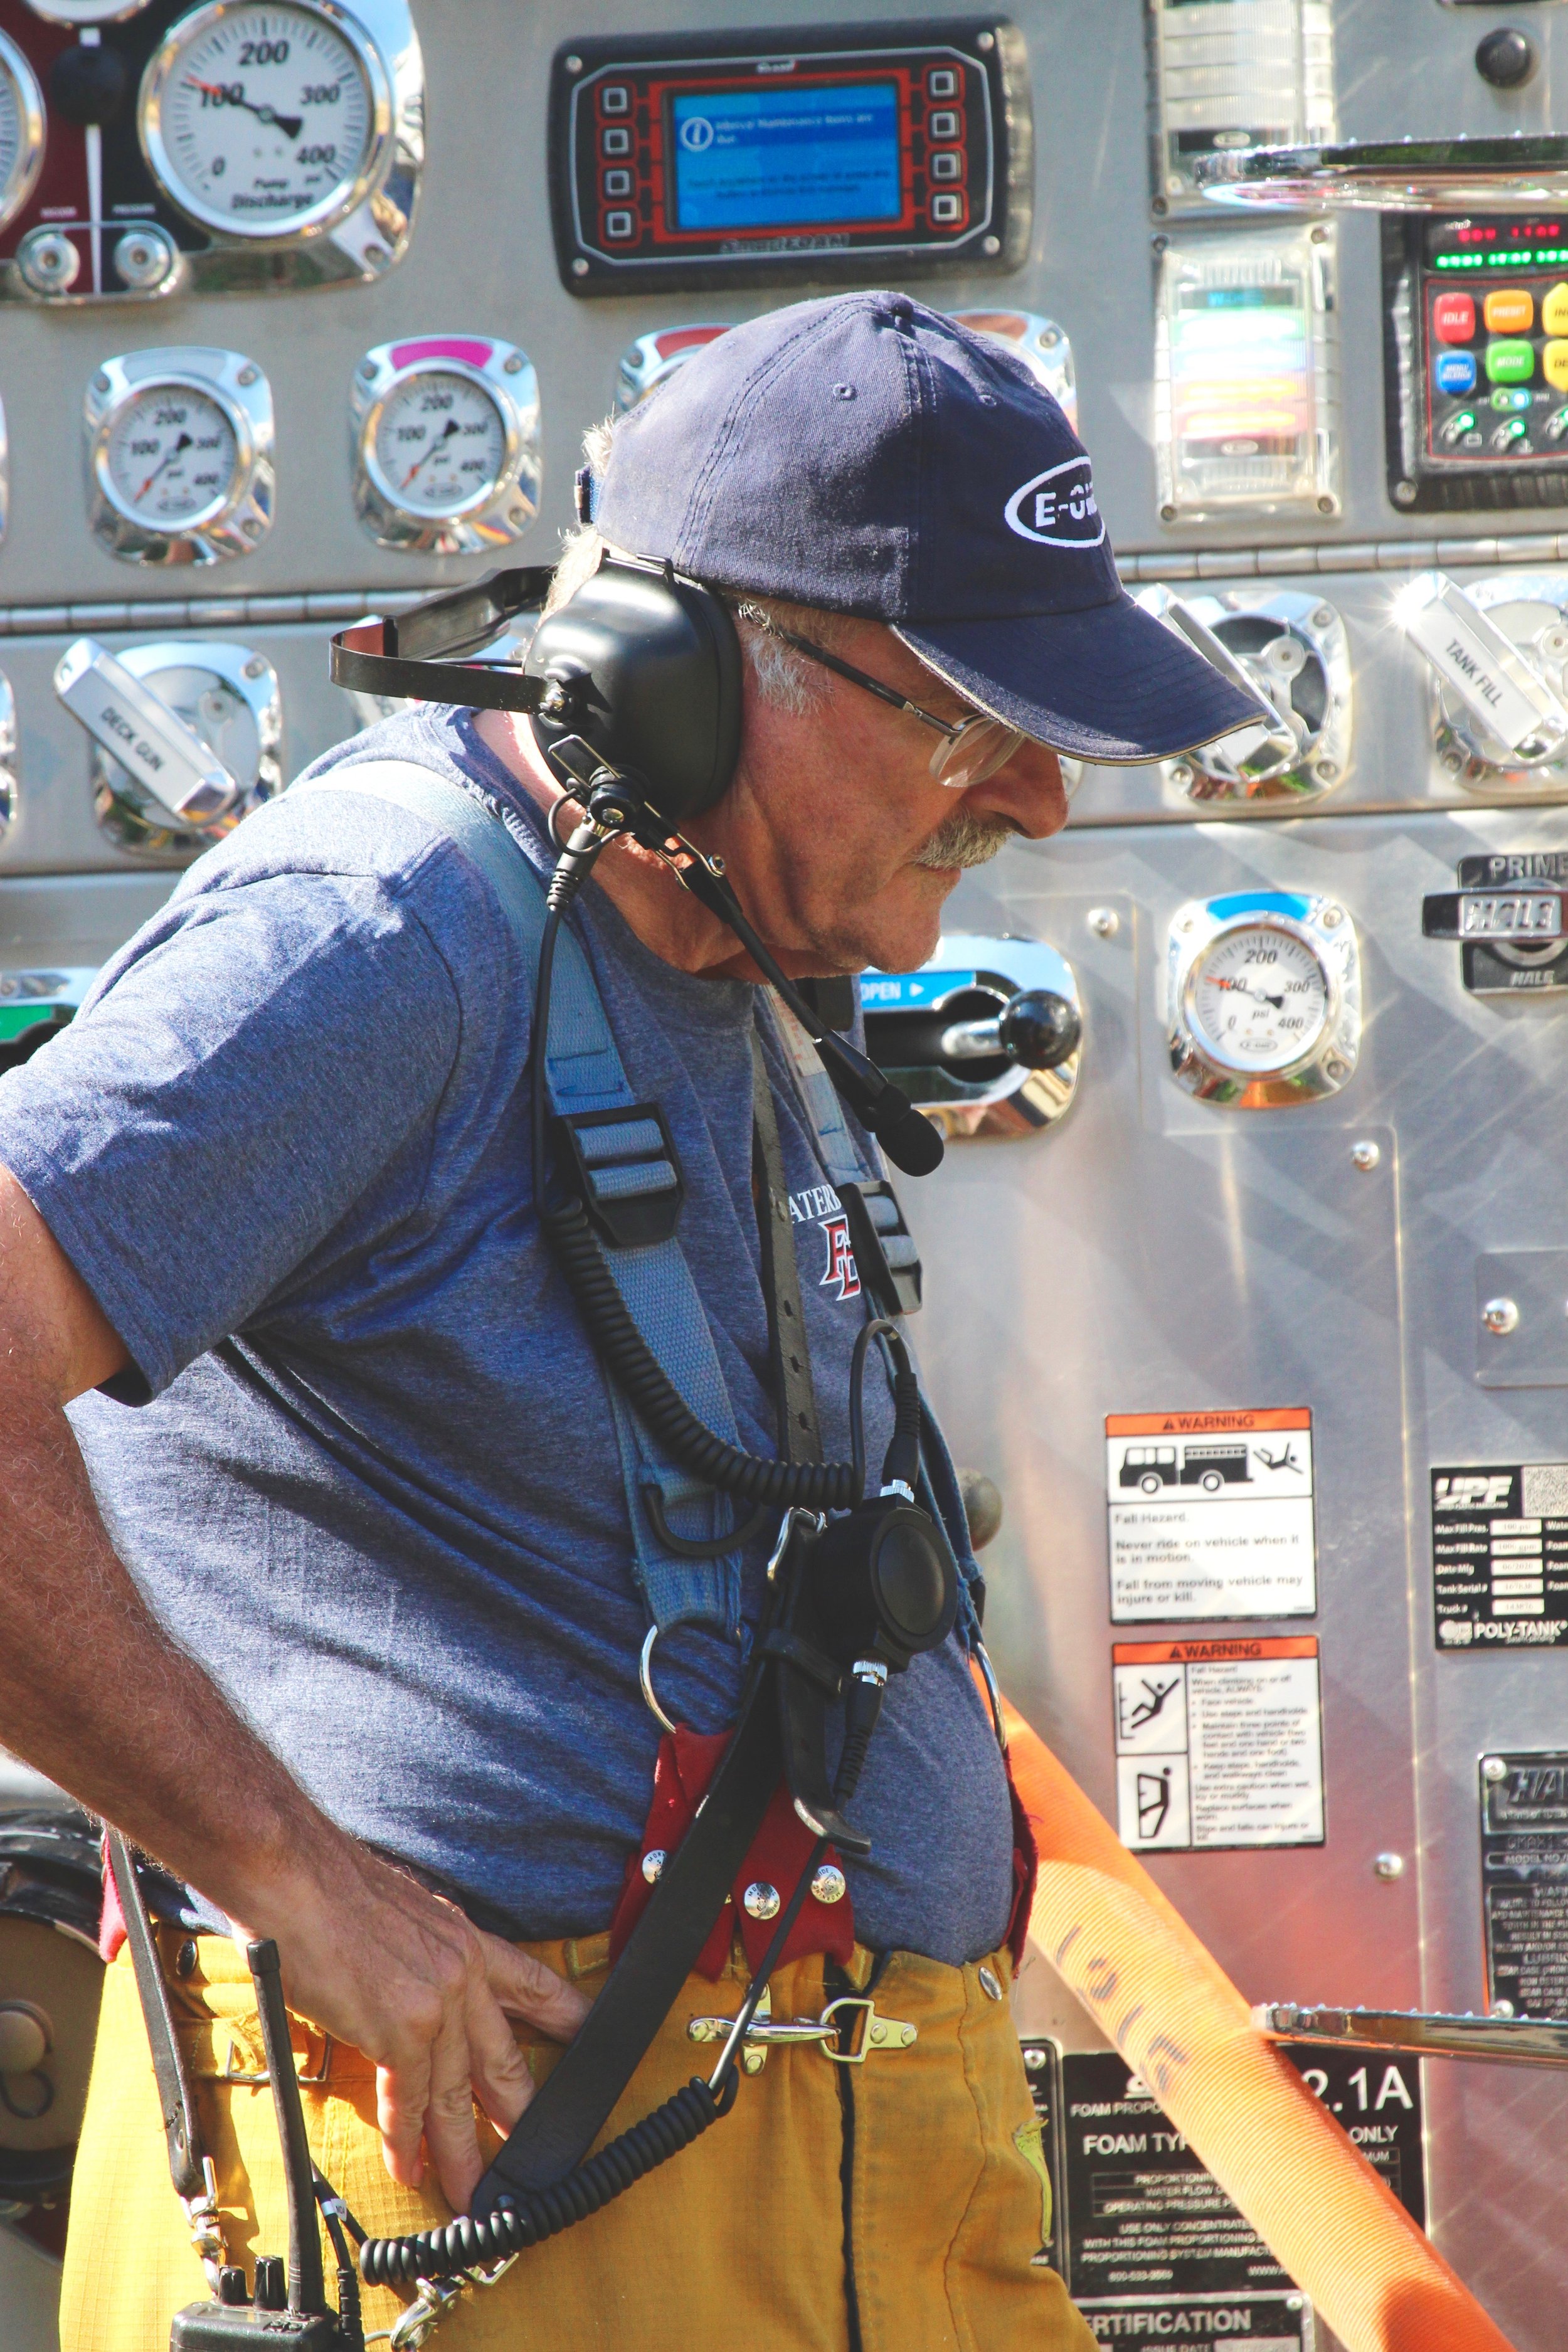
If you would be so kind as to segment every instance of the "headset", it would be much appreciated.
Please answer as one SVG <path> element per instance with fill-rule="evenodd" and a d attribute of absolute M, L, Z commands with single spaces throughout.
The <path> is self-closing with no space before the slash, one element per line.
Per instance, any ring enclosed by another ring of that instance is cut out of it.
<path fill-rule="evenodd" d="M 564 845 L 551 828 L 560 856 L 549 903 L 563 913 L 610 839 L 626 833 L 663 860 L 686 889 L 731 929 L 811 1037 L 839 1096 L 905 1174 L 928 1174 L 943 1158 L 942 1138 L 894 1083 L 836 1030 L 782 971 L 746 918 L 717 860 L 684 838 L 682 828 L 716 804 L 732 780 L 741 747 L 743 662 L 733 615 L 714 591 L 666 564 L 608 556 L 564 604 L 538 622 L 522 668 L 461 658 L 494 642 L 512 618 L 543 604 L 552 574 L 546 567 L 512 568 L 428 601 L 401 617 L 366 621 L 331 639 L 331 679 L 351 690 L 510 711 L 530 717 L 552 772 L 586 815 Z"/>

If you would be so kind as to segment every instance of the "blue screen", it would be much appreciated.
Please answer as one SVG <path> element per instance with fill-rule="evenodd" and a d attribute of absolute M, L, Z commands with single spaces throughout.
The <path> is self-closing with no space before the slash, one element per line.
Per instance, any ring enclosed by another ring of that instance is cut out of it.
<path fill-rule="evenodd" d="M 758 89 L 678 95 L 671 103 L 676 226 L 710 232 L 897 220 L 901 211 L 897 89 L 891 81 L 803 89 Z"/>

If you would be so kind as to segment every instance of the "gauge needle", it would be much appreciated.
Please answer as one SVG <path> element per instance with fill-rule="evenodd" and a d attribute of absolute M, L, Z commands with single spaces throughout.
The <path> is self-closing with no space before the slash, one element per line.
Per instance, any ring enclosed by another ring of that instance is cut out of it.
<path fill-rule="evenodd" d="M 1284 999 L 1282 994 L 1277 995 L 1251 989 L 1245 981 L 1218 977 L 1215 982 L 1219 988 L 1246 995 L 1256 1003 L 1272 1005 L 1277 1010 L 1282 1010 Z"/>
<path fill-rule="evenodd" d="M 135 494 L 136 503 L 142 499 L 163 472 L 173 459 L 193 445 L 193 436 L 183 431 L 176 442 L 166 453 L 158 465 Z"/>
<path fill-rule="evenodd" d="M 268 103 L 255 103 L 244 96 L 242 86 L 213 85 L 187 77 L 187 85 L 231 105 L 237 105 L 253 113 L 265 124 L 277 127 L 291 141 L 299 136 L 302 127 L 302 117 L 279 115 Z"/>
<path fill-rule="evenodd" d="M 449 417 L 442 433 L 429 446 L 410 469 L 400 488 L 405 490 L 413 483 L 415 478 L 430 457 L 446 441 L 461 429 L 458 420 Z"/>

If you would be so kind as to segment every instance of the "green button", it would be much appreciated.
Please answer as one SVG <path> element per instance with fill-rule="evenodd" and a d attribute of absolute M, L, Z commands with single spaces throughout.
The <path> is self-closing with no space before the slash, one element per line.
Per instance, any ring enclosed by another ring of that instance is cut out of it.
<path fill-rule="evenodd" d="M 1528 382 L 1534 373 L 1536 354 L 1531 342 L 1521 338 L 1494 341 L 1485 349 L 1484 362 L 1487 377 L 1494 383 L 1521 383 Z"/>

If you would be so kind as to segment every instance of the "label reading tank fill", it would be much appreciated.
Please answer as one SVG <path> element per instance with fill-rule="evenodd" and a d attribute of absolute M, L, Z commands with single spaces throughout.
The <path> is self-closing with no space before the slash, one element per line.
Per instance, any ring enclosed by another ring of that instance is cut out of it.
<path fill-rule="evenodd" d="M 1436 1637 L 1440 1653 L 1461 1654 L 1507 1648 L 1568 1645 L 1568 1464 L 1436 1467 L 1431 1472 L 1432 1538 Z"/>
<path fill-rule="evenodd" d="M 1235 1620 L 1313 1614 L 1317 1607 L 1311 1418 L 1309 1410 L 1268 1408 L 1107 1415 L 1106 1453 L 1112 1622 Z"/>
<path fill-rule="evenodd" d="M 1117 2053 L 1068 2053 L 1061 2060 L 1058 2197 L 1064 2210 L 1066 2276 L 1075 2303 L 1199 2297 L 1235 2299 L 1290 2291 L 1291 2284 L 1266 2246 Z M 1425 2225 L 1420 2076 L 1415 2060 L 1297 2043 L 1286 2053 L 1413 2218 Z"/>
<path fill-rule="evenodd" d="M 1496 2012 L 1521 2017 L 1560 2019 L 1568 2015 L 1568 1751 L 1494 1754 L 1482 1760 L 1480 1770 L 1483 1899 L 1489 2004 Z"/>

